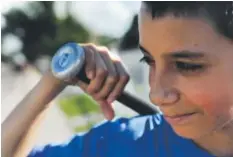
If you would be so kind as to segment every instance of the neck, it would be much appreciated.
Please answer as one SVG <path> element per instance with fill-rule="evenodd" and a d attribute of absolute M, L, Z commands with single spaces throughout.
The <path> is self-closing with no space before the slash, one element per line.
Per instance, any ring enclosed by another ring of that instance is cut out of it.
<path fill-rule="evenodd" d="M 231 124 L 227 127 L 221 129 L 221 131 L 214 131 L 213 133 L 199 139 L 193 141 L 202 148 L 206 150 L 210 153 L 218 157 L 233 157 L 233 122 L 231 122 Z"/>

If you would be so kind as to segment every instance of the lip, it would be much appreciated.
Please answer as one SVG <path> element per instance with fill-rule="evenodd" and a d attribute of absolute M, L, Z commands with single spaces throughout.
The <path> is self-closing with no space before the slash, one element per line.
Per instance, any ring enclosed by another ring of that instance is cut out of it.
<path fill-rule="evenodd" d="M 195 112 L 191 113 L 190 113 L 179 115 L 170 116 L 164 115 L 164 117 L 168 123 L 170 123 L 172 125 L 183 125 L 189 123 L 192 119 L 193 117 L 197 115 L 197 113 Z"/>

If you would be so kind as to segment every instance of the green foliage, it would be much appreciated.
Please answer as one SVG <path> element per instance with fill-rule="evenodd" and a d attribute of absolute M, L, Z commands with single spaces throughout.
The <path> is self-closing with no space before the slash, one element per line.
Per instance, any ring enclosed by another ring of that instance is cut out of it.
<path fill-rule="evenodd" d="M 77 117 L 81 117 L 86 116 L 89 114 L 96 113 L 101 115 L 100 110 L 98 105 L 92 98 L 85 94 L 80 94 L 82 95 L 74 95 L 70 96 L 60 99 L 59 104 L 59 106 L 64 113 L 66 115 L 68 119 L 71 119 Z M 93 127 L 94 123 L 95 124 L 99 122 L 94 120 L 91 121 L 90 122 L 88 118 L 86 119 L 86 123 L 85 125 L 77 126 L 73 128 L 74 132 L 84 132 L 88 130 Z"/>
<path fill-rule="evenodd" d="M 2 15 L 5 17 L 7 25 L 2 31 L 2 37 L 7 34 L 10 33 L 18 37 L 22 41 L 23 45 L 22 51 L 28 61 L 33 62 L 35 61 L 38 56 L 42 53 L 47 52 L 49 52 L 46 47 L 46 46 L 42 44 L 42 36 L 46 36 L 50 38 L 54 38 L 56 34 L 56 28 L 57 26 L 55 22 L 55 16 L 52 10 L 53 2 L 45 2 L 41 1 L 43 2 L 29 2 L 28 5 L 30 9 L 29 12 L 18 9 L 12 9 L 9 13 Z M 31 14 L 28 13 L 30 12 Z"/>
<path fill-rule="evenodd" d="M 59 105 L 61 109 L 69 118 L 71 117 L 83 115 L 89 113 L 98 112 L 96 113 L 100 112 L 100 111 L 99 107 L 95 101 L 85 94 L 81 94 L 81 95 L 70 96 L 62 99 L 59 101 Z"/>
<path fill-rule="evenodd" d="M 85 132 L 89 129 L 91 129 L 87 126 L 89 125 L 83 125 L 85 126 L 81 126 L 74 128 L 74 132 L 80 133 L 81 132 Z"/>
<path fill-rule="evenodd" d="M 90 123 L 87 123 L 87 125 L 79 126 L 74 128 L 74 132 L 78 132 L 76 133 L 81 132 L 85 132 L 90 129 L 96 124 L 92 123 L 94 124 Z"/>

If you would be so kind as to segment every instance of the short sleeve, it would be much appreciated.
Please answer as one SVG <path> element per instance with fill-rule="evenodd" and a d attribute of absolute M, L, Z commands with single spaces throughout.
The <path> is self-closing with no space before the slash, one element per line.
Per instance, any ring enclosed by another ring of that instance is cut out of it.
<path fill-rule="evenodd" d="M 120 124 L 118 123 L 122 121 L 127 121 L 127 119 L 123 118 L 117 118 L 111 121 L 105 121 L 95 126 L 89 131 L 85 133 L 75 135 L 67 142 L 60 144 L 54 145 L 56 144 L 51 144 L 41 147 L 36 147 L 32 150 L 28 156 L 29 157 L 67 157 L 67 156 L 71 157 L 76 156 L 74 157 L 79 157 L 98 156 L 101 145 L 101 142 L 103 142 L 103 140 L 108 140 L 111 135 L 109 134 L 113 134 L 116 130 L 116 126 Z"/>
<path fill-rule="evenodd" d="M 154 152 L 155 133 L 161 135 L 161 127 L 163 127 L 162 119 L 160 115 L 148 115 L 146 116 L 138 116 L 130 118 L 116 118 L 111 121 L 105 121 L 95 126 L 89 131 L 86 133 L 76 135 L 67 142 L 59 145 L 47 145 L 42 148 L 36 148 L 32 150 L 28 157 L 84 157 L 98 157 L 121 156 L 121 157 L 128 156 L 145 156 L 145 151 L 139 151 L 141 147 L 149 151 L 146 151 L 148 156 Z"/>
<path fill-rule="evenodd" d="M 28 156 L 29 157 L 61 157 L 70 156 L 72 157 L 72 154 L 74 157 L 74 153 L 77 157 L 82 157 L 83 150 L 82 152 L 82 150 L 83 144 L 88 133 L 86 133 L 82 135 L 75 135 L 72 139 L 67 142 L 60 144 L 49 144 L 42 147 L 36 147 L 32 150 Z"/>

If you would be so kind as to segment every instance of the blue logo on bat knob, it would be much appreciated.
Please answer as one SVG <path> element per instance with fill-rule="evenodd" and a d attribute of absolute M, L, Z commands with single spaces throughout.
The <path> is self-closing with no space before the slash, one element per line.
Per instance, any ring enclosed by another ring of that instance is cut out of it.
<path fill-rule="evenodd" d="M 54 56 L 52 60 L 51 66 L 53 74 L 58 78 L 63 80 L 67 80 L 71 79 L 77 75 L 81 69 L 84 63 L 85 58 L 85 54 L 83 48 L 76 43 L 72 42 L 71 42 L 64 45 L 60 48 L 58 50 Z"/>

